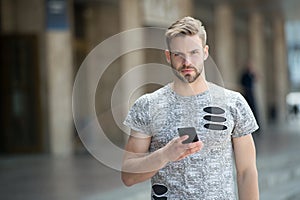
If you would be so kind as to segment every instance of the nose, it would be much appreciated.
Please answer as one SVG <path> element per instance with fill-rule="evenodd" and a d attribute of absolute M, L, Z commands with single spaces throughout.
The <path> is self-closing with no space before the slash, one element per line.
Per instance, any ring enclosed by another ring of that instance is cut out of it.
<path fill-rule="evenodd" d="M 183 59 L 183 65 L 188 66 L 190 66 L 192 64 L 189 57 L 187 56 L 186 55 Z"/>

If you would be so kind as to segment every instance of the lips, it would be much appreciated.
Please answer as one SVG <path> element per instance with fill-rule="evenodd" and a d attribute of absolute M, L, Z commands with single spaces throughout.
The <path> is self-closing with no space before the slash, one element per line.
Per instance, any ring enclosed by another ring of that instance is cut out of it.
<path fill-rule="evenodd" d="M 185 69 L 187 68 L 181 70 L 182 73 L 190 73 L 194 71 L 194 69 L 190 68 Z"/>

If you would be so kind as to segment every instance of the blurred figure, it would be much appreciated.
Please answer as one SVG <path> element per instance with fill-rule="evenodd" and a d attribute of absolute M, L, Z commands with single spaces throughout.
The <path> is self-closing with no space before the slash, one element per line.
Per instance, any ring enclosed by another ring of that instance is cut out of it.
<path fill-rule="evenodd" d="M 286 100 L 286 101 L 288 108 L 288 119 L 292 120 L 296 119 L 297 120 L 299 116 L 300 112 L 300 92 L 291 92 L 287 95 Z"/>
<path fill-rule="evenodd" d="M 293 105 L 293 110 L 292 108 L 293 112 L 293 114 L 296 118 L 298 116 L 299 110 L 298 105 Z"/>
<path fill-rule="evenodd" d="M 241 80 L 241 84 L 243 89 L 242 94 L 243 94 L 251 109 L 257 121 L 259 123 L 257 110 L 255 97 L 254 92 L 254 85 L 257 78 L 257 74 L 256 74 L 252 64 L 250 61 L 248 61 L 245 66 L 243 73 L 242 71 Z"/>

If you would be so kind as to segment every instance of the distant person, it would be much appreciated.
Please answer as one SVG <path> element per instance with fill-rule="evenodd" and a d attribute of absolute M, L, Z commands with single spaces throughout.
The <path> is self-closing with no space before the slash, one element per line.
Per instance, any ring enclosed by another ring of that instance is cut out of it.
<path fill-rule="evenodd" d="M 297 117 L 299 113 L 299 109 L 298 104 L 297 106 L 296 104 L 292 106 L 292 110 L 293 116 Z"/>
<path fill-rule="evenodd" d="M 141 96 L 131 108 L 124 124 L 131 128 L 131 134 L 126 145 L 122 171 L 122 181 L 129 186 L 151 179 L 151 199 L 178 200 L 210 200 L 217 199 L 226 200 L 245 199 L 258 200 L 259 198 L 255 147 L 251 133 L 258 129 L 258 125 L 250 108 L 241 94 L 221 87 L 206 81 L 204 74 L 204 62 L 208 57 L 209 48 L 206 44 L 206 32 L 201 22 L 191 17 L 186 17 L 172 24 L 166 31 L 166 36 L 168 48 L 165 52 L 166 59 L 174 72 L 173 81 L 152 93 Z M 178 136 L 178 127 L 193 126 L 200 141 L 193 141 L 185 143 L 189 136 Z M 235 186 L 236 179 L 238 188 L 238 198 L 236 197 Z M 211 98 L 215 94 L 220 95 L 215 99 Z M 237 173 L 235 177 L 234 169 Z"/>
<path fill-rule="evenodd" d="M 257 77 L 251 62 L 248 62 L 245 67 L 242 73 L 241 78 L 241 84 L 243 89 L 242 94 L 243 94 L 251 109 L 257 121 L 258 119 L 258 115 L 256 103 L 254 87 Z"/>

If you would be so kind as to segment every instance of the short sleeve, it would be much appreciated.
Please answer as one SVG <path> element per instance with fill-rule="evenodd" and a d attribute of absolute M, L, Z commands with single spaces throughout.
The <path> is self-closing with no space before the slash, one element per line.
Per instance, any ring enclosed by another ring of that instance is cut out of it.
<path fill-rule="evenodd" d="M 257 130 L 259 127 L 252 111 L 245 99 L 240 93 L 238 93 L 234 106 L 232 109 L 233 111 L 233 116 L 235 124 L 234 123 L 234 128 L 232 133 L 232 137 L 240 137 L 245 135 L 250 134 Z"/>
<path fill-rule="evenodd" d="M 124 125 L 136 131 L 149 135 L 151 135 L 150 123 L 149 106 L 150 108 L 149 103 L 147 97 L 147 95 L 144 95 L 142 96 L 136 100 L 134 104 L 129 111 L 129 112 L 125 120 L 124 121 Z"/>

